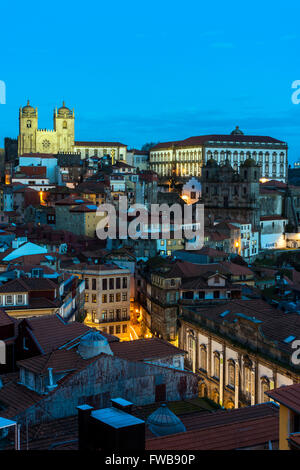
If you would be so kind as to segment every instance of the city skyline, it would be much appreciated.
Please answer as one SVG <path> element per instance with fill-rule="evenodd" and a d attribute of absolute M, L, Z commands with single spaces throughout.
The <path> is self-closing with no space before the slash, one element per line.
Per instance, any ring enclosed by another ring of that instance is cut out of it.
<path fill-rule="evenodd" d="M 218 9 L 189 2 L 189 8 L 181 10 L 179 2 L 152 3 L 151 9 L 141 8 L 136 1 L 127 4 L 101 5 L 89 1 L 90 8 L 80 12 L 76 8 L 71 10 L 69 2 L 61 5 L 54 1 L 45 22 L 41 21 L 42 14 L 34 1 L 31 7 L 21 5 L 14 15 L 15 28 L 12 36 L 8 24 L 4 23 L 1 78 L 6 84 L 6 104 L 0 106 L 0 139 L 2 148 L 4 137 L 18 137 L 18 108 L 26 104 L 27 99 L 39 109 L 39 124 L 41 128 L 52 128 L 51 111 L 64 100 L 70 108 L 75 108 L 76 120 L 76 140 L 120 141 L 131 147 L 140 148 L 144 143 L 183 139 L 195 135 L 229 133 L 238 124 L 246 135 L 268 135 L 287 142 L 289 146 L 289 163 L 292 164 L 300 158 L 300 146 L 298 139 L 300 128 L 300 106 L 292 103 L 292 83 L 299 78 L 299 68 L 296 60 L 298 33 L 297 17 L 298 5 L 293 1 L 285 11 L 254 2 L 250 11 L 236 2 L 231 2 L 231 11 L 228 16 L 228 6 L 218 3 Z M 31 16 L 35 40 L 24 41 L 24 18 Z M 1 8 L 8 17 L 11 13 L 11 6 L 5 5 Z M 247 14 L 247 28 L 240 19 Z M 32 8 L 32 17 L 27 11 Z"/>

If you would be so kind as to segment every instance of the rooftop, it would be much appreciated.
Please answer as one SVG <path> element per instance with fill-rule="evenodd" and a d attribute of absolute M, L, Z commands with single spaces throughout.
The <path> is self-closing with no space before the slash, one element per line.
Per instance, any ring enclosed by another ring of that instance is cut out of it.
<path fill-rule="evenodd" d="M 266 393 L 270 397 L 277 402 L 289 408 L 299 414 L 300 414 L 300 383 L 292 385 L 285 386 L 272 390 Z"/>

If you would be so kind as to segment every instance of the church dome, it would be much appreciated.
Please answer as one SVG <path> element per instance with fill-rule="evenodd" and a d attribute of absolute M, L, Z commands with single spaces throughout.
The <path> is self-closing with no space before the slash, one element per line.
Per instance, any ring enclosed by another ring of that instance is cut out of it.
<path fill-rule="evenodd" d="M 149 416 L 147 420 L 147 424 L 150 430 L 154 435 L 158 436 L 162 436 L 174 434 L 187 431 L 185 427 L 179 418 L 164 404 L 155 411 Z"/>
<path fill-rule="evenodd" d="M 23 113 L 26 114 L 33 114 L 35 113 L 35 109 L 31 106 L 29 100 L 27 101 L 27 105 L 22 108 Z"/>
<path fill-rule="evenodd" d="M 244 133 L 240 130 L 239 126 L 235 126 L 237 127 L 231 132 L 231 135 L 244 135 Z"/>
<path fill-rule="evenodd" d="M 80 342 L 77 350 L 80 355 L 83 359 L 89 359 L 97 356 L 102 353 L 106 354 L 113 355 L 111 349 L 107 340 L 100 332 L 96 331 L 91 331 L 80 339 Z"/>
<path fill-rule="evenodd" d="M 208 159 L 206 165 L 210 167 L 217 167 L 218 165 L 215 159 L 211 157 L 209 160 Z"/>
<path fill-rule="evenodd" d="M 244 163 L 243 166 L 249 167 L 254 166 L 256 166 L 257 165 L 255 160 L 251 158 L 247 158 Z"/>
<path fill-rule="evenodd" d="M 71 113 L 70 109 L 65 106 L 65 102 L 63 100 L 63 106 L 58 109 L 58 114 L 61 115 L 67 115 L 71 114 Z"/>

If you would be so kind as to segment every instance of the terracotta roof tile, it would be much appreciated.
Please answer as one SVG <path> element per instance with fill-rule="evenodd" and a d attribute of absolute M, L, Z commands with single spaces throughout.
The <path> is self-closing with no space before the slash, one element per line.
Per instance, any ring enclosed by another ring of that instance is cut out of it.
<path fill-rule="evenodd" d="M 47 353 L 62 346 L 72 340 L 78 339 L 83 335 L 90 331 L 90 328 L 83 324 L 78 322 L 66 323 L 64 321 L 59 315 L 49 315 L 45 316 L 22 320 L 27 327 L 27 330 L 30 332 L 40 348 L 41 353 Z"/>
<path fill-rule="evenodd" d="M 266 392 L 267 395 L 277 402 L 287 407 L 300 414 L 300 383 L 292 385 L 285 386 Z"/>
<path fill-rule="evenodd" d="M 142 339 L 131 341 L 127 341 L 115 343 L 110 344 L 112 350 L 115 355 L 124 359 L 135 361 L 153 360 L 156 359 L 164 358 L 181 354 L 185 354 L 184 351 L 159 338 L 151 338 L 149 339 Z"/>
<path fill-rule="evenodd" d="M 146 450 L 231 450 L 252 447 L 259 445 L 267 445 L 269 441 L 273 442 L 279 439 L 279 421 L 277 416 L 269 416 L 258 419 L 250 419 L 240 422 L 219 426 L 211 427 L 195 431 L 195 430 L 168 436 L 151 439 L 146 442 Z"/>

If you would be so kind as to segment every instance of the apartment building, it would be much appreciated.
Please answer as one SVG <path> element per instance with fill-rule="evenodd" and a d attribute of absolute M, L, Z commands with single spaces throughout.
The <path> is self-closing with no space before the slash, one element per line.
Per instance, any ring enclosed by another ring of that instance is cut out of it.
<path fill-rule="evenodd" d="M 130 270 L 126 268 L 121 268 L 114 264 L 107 264 L 91 265 L 84 263 L 64 267 L 63 271 L 77 275 L 80 278 L 85 280 L 85 324 L 125 340 L 130 338 L 130 333 L 129 329 L 130 321 Z"/>

